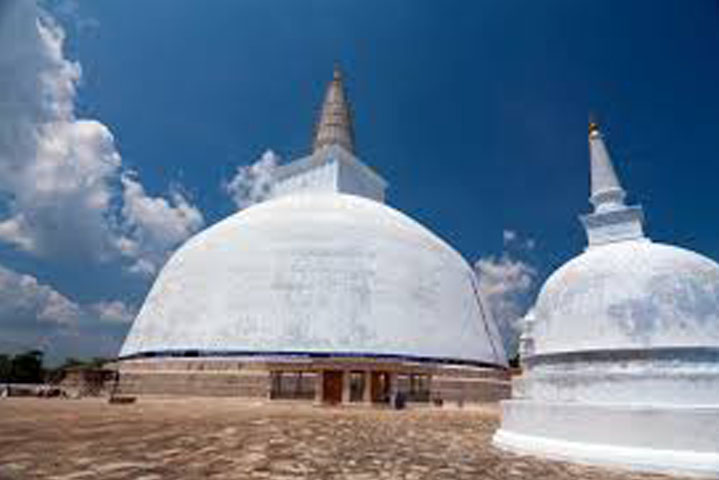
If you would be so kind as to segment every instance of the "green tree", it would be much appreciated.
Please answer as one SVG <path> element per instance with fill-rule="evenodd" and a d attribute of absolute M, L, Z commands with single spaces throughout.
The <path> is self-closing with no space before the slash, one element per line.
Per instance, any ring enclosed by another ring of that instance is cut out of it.
<path fill-rule="evenodd" d="M 84 365 L 87 363 L 81 360 L 73 357 L 67 357 L 63 363 L 58 369 L 59 370 Z"/>
<path fill-rule="evenodd" d="M 43 360 L 43 352 L 38 350 L 32 350 L 14 356 L 11 361 L 11 381 L 17 383 L 42 383 L 44 379 Z"/>
<path fill-rule="evenodd" d="M 4 354 L 0 354 L 0 382 L 10 382 L 12 373 L 12 359 L 10 355 Z"/>

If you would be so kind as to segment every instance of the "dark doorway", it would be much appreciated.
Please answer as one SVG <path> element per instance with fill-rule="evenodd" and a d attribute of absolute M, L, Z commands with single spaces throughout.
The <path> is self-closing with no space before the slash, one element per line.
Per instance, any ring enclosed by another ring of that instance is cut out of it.
<path fill-rule="evenodd" d="M 361 371 L 352 371 L 350 374 L 350 402 L 362 402 L 364 399 L 365 381 L 365 372 Z"/>
<path fill-rule="evenodd" d="M 305 400 L 314 398 L 315 378 L 315 374 L 311 372 L 291 372 L 273 371 L 271 374 L 271 382 L 270 399 L 301 399 Z"/>
<path fill-rule="evenodd" d="M 323 391 L 323 402 L 325 403 L 334 404 L 341 403 L 342 399 L 343 377 L 343 371 L 322 371 Z"/>
<path fill-rule="evenodd" d="M 377 403 L 389 403 L 390 383 L 389 373 L 385 372 L 371 372 L 371 392 L 372 402 Z"/>
<path fill-rule="evenodd" d="M 408 400 L 414 402 L 429 402 L 430 396 L 430 376 L 426 374 L 411 374 L 405 379 L 407 388 L 408 386 L 407 394 Z"/>

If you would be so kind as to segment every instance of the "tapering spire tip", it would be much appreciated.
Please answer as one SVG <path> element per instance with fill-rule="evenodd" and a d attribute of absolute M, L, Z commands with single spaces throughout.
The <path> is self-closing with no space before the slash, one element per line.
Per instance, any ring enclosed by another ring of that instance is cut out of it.
<path fill-rule="evenodd" d="M 333 79 L 334 81 L 338 81 L 342 80 L 342 70 L 340 65 L 338 61 L 334 63 L 333 72 Z"/>
<path fill-rule="evenodd" d="M 337 61 L 333 69 L 333 77 L 327 88 L 315 132 L 313 147 L 315 151 L 330 145 L 339 145 L 349 152 L 354 154 L 354 140 L 351 111 L 344 87 L 342 71 Z"/>

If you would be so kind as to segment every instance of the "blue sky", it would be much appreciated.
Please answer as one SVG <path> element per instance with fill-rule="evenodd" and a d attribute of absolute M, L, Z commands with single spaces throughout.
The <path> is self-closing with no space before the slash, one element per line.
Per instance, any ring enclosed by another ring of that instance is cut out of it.
<path fill-rule="evenodd" d="M 599 116 L 623 181 L 635 200 L 645 206 L 653 238 L 683 244 L 716 257 L 719 252 L 719 222 L 712 221 L 709 196 L 718 173 L 719 99 L 719 8 L 714 1 L 505 2 L 501 1 L 458 2 L 388 1 L 367 2 L 213 1 L 200 7 L 192 2 L 150 1 L 139 8 L 120 2 L 82 2 L 80 12 L 99 21 L 99 27 L 71 39 L 70 56 L 81 60 L 85 71 L 79 111 L 111 126 L 124 161 L 139 171 L 149 188 L 160 191 L 174 179 L 186 186 L 211 223 L 232 212 L 232 205 L 218 186 L 238 164 L 253 161 L 269 147 L 288 160 L 308 151 L 313 121 L 334 60 L 343 65 L 355 113 L 358 153 L 391 182 L 390 202 L 440 232 L 470 259 L 502 250 L 501 230 L 510 228 L 535 239 L 548 269 L 583 248 L 584 240 L 576 216 L 588 209 L 587 115 L 592 110 Z"/>
<path fill-rule="evenodd" d="M 719 259 L 719 221 L 715 219 L 719 110 L 719 4 L 714 1 L 516 1 L 496 0 L 439 2 L 418 0 L 346 1 L 231 1 L 188 2 L 153 0 L 144 2 L 50 1 L 42 3 L 65 31 L 64 57 L 82 64 L 80 85 L 72 100 L 77 118 L 97 119 L 110 131 L 124 171 L 134 170 L 146 198 L 171 199 L 174 191 L 203 217 L 203 225 L 212 224 L 236 210 L 222 186 L 240 165 L 253 163 L 269 148 L 286 161 L 308 152 L 313 124 L 334 61 L 342 63 L 354 111 L 358 155 L 390 181 L 389 202 L 450 241 L 470 262 L 508 252 L 537 271 L 535 284 L 586 246 L 577 215 L 588 212 L 587 114 L 597 114 L 631 202 L 644 205 L 652 240 L 675 243 Z M 35 278 L 80 306 L 120 301 L 132 311 L 146 294 L 153 276 L 136 277 L 119 267 L 120 261 L 76 262 L 65 254 L 41 255 L 8 242 L 0 243 L 0 265 Z M 502 239 L 506 229 L 534 242 L 534 249 Z M 17 216 L 22 206 L 0 206 L 0 220 L 4 209 Z M 199 225 L 188 220 L 182 226 L 192 233 Z M 14 195 L 0 192 L 0 203 Z M 115 326 L 112 335 L 118 336 L 124 327 Z"/>

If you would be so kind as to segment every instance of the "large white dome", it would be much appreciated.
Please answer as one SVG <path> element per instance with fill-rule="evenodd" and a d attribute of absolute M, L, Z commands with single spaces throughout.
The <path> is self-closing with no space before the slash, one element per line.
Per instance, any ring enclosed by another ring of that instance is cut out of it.
<path fill-rule="evenodd" d="M 159 275 L 124 344 L 120 357 L 194 351 L 200 354 L 246 354 L 321 353 L 425 357 L 505 365 L 505 358 L 497 330 L 479 293 L 473 271 L 457 252 L 416 222 L 384 204 L 353 195 L 331 193 L 288 195 L 247 208 L 193 237 L 173 255 Z"/>
<path fill-rule="evenodd" d="M 547 281 L 541 291 L 536 306 L 537 323 L 534 327 L 535 354 L 585 350 L 708 346 L 719 347 L 719 265 L 707 258 L 684 249 L 651 242 L 645 239 L 617 242 L 591 248 L 556 271 Z"/>

